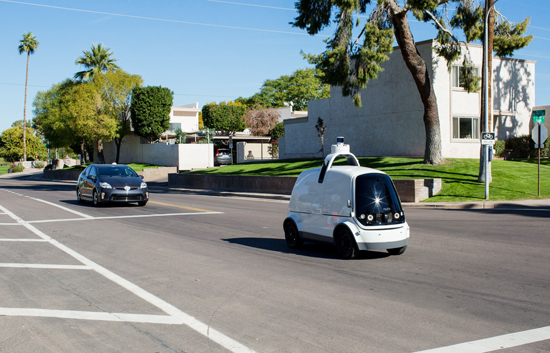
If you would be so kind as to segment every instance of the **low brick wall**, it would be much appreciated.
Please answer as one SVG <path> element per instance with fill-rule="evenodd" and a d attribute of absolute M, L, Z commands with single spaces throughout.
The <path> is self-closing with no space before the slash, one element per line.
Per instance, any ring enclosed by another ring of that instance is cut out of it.
<path fill-rule="evenodd" d="M 296 181 L 297 177 L 286 177 L 254 176 L 224 175 L 206 174 L 168 174 L 168 183 L 169 187 L 195 188 L 202 189 L 208 189 L 220 191 L 246 192 L 265 193 L 290 195 Z"/>
<path fill-rule="evenodd" d="M 402 202 L 419 202 L 435 195 L 441 190 L 442 186 L 442 182 L 440 178 L 434 179 L 393 179 L 394 184 L 398 192 L 400 198 Z"/>
<path fill-rule="evenodd" d="M 246 176 L 230 175 L 204 174 L 168 174 L 168 183 L 169 187 L 178 187 L 195 189 L 207 189 L 221 191 L 268 193 L 277 194 L 290 195 L 297 177 Z M 441 189 L 441 179 L 404 179 L 400 180 L 393 180 L 399 195 L 402 202 L 419 202 L 437 194 Z"/>
<path fill-rule="evenodd" d="M 78 180 L 78 178 L 82 170 L 64 170 L 60 169 L 56 170 L 48 170 L 44 169 L 43 176 L 44 179 L 53 180 Z"/>
<path fill-rule="evenodd" d="M 163 178 L 166 178 L 169 173 L 177 173 L 177 167 L 160 167 L 158 168 L 146 168 L 141 172 L 137 172 L 138 175 L 143 175 L 145 181 L 150 181 Z M 44 179 L 55 180 L 77 180 L 82 170 L 44 170 L 43 177 Z"/>

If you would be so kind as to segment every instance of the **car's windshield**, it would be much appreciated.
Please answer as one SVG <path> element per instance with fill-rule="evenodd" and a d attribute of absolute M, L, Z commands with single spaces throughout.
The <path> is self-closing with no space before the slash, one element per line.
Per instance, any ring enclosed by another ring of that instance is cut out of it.
<path fill-rule="evenodd" d="M 124 166 L 119 166 L 115 167 L 109 166 L 104 166 L 102 167 L 97 167 L 97 174 L 101 177 L 136 177 L 138 176 L 136 172 L 132 169 L 130 167 Z"/>
<path fill-rule="evenodd" d="M 390 177 L 384 174 L 364 174 L 356 177 L 356 210 L 357 214 L 373 214 L 393 212 L 401 212 L 401 206 L 396 191 Z"/>

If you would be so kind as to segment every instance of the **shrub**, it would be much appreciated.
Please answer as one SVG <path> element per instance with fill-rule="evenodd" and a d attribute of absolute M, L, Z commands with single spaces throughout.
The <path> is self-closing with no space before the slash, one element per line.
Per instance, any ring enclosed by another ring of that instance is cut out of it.
<path fill-rule="evenodd" d="M 506 141 L 498 140 L 496 140 L 494 145 L 495 155 L 497 157 L 501 157 L 502 152 L 505 150 L 506 146 Z"/>
<path fill-rule="evenodd" d="M 505 148 L 511 150 L 510 156 L 514 159 L 521 158 L 533 158 L 538 157 L 538 149 L 535 149 L 535 144 L 530 135 L 526 135 L 522 136 L 507 139 Z M 546 142 L 541 150 L 541 157 L 547 157 L 549 153 L 549 142 Z"/>
<path fill-rule="evenodd" d="M 44 163 L 40 161 L 37 161 L 34 165 L 34 167 L 39 169 L 44 168 Z"/>
<path fill-rule="evenodd" d="M 19 172 L 23 172 L 24 168 L 24 166 L 20 164 L 18 165 L 12 165 L 12 167 L 11 168 L 13 173 Z"/>

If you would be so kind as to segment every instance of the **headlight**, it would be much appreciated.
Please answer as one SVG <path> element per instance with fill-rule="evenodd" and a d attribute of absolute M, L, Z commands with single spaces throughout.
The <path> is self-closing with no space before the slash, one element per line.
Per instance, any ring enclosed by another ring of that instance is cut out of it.
<path fill-rule="evenodd" d="M 143 189 L 147 188 L 147 186 L 146 182 L 142 182 L 140 186 L 141 189 Z"/>
<path fill-rule="evenodd" d="M 105 189 L 112 189 L 111 185 L 109 183 L 105 182 L 101 182 L 100 184 L 99 182 L 100 187 L 101 187 Z"/>

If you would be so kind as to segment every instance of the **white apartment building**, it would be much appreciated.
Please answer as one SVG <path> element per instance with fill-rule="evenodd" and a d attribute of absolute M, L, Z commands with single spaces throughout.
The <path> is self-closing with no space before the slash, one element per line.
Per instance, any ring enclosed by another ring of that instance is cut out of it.
<path fill-rule="evenodd" d="M 356 156 L 399 156 L 424 157 L 425 133 L 423 119 L 423 106 L 414 81 L 401 55 L 400 49 L 396 47 L 388 60 L 381 65 L 384 69 L 377 79 L 370 81 L 361 93 L 363 107 L 356 109 L 351 97 L 343 97 L 339 87 L 331 87 L 331 97 L 309 102 L 307 117 L 285 120 L 285 137 L 279 140 L 280 158 L 303 158 L 320 157 L 319 151 L 321 147 L 315 126 L 320 116 L 326 127 L 324 154 L 328 153 L 337 136 L 343 136 Z M 444 158 L 479 158 L 480 144 L 480 119 L 481 93 L 468 93 L 461 87 L 460 70 L 462 58 L 456 61 L 449 72 L 446 61 L 434 52 L 435 39 L 417 43 L 418 50 L 426 62 L 437 100 L 442 142 L 442 154 Z M 500 141 L 512 136 L 529 135 L 531 111 L 535 104 L 535 61 L 493 57 L 493 130 Z M 482 63 L 482 46 L 470 44 L 471 57 L 480 72 Z"/>

